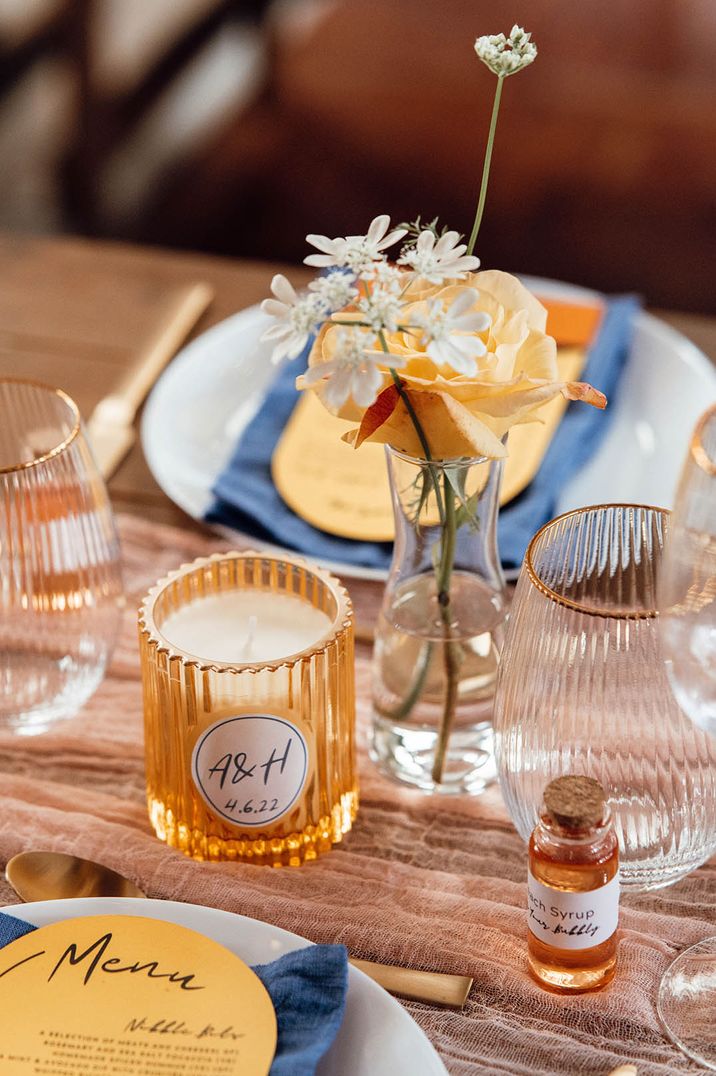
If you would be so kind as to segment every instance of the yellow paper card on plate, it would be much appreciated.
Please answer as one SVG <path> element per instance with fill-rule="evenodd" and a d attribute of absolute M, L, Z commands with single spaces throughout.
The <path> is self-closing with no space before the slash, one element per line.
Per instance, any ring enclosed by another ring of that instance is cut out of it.
<path fill-rule="evenodd" d="M 554 337 L 560 347 L 587 347 L 596 335 L 604 313 L 604 303 L 599 300 L 589 303 L 579 303 L 541 298 L 541 302 L 547 311 L 547 332 Z"/>
<path fill-rule="evenodd" d="M 39 929 L 0 949 L 0 1010 L 3 1019 L 0 1040 L 0 1072 L 5 1076 L 252 1076 L 267 1076 L 276 1045 L 276 1020 L 272 1002 L 260 980 L 245 963 L 223 946 L 189 929 L 168 922 L 132 916 L 95 916 L 66 920 Z"/>
<path fill-rule="evenodd" d="M 272 462 L 273 481 L 282 498 L 295 513 L 318 529 L 345 538 L 368 541 L 393 541 L 394 527 L 383 445 L 367 442 L 357 450 L 341 441 L 341 436 L 352 425 L 331 415 L 312 392 L 305 392 L 299 400 L 274 451 Z M 560 395 L 540 410 L 540 421 L 514 427 L 509 436 L 509 456 L 506 461 L 501 492 L 501 503 L 505 504 L 525 488 L 535 475 L 568 402 Z M 576 380 L 585 364 L 585 352 L 578 348 L 560 348 L 557 355 L 560 377 L 565 380 Z"/>

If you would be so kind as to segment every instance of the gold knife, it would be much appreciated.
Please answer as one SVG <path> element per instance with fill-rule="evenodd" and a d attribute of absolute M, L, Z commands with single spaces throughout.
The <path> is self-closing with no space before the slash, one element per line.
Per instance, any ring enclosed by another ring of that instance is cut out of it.
<path fill-rule="evenodd" d="M 87 433 L 97 465 L 104 478 L 108 479 L 116 470 L 134 443 L 135 437 L 133 422 L 139 408 L 152 386 L 213 299 L 213 289 L 205 283 L 197 283 L 183 289 L 166 320 L 138 359 L 126 373 L 116 388 L 97 404 L 87 424 Z"/>
<path fill-rule="evenodd" d="M 363 972 L 389 992 L 405 998 L 460 1009 L 464 1006 L 473 982 L 472 977 L 436 972 L 430 972 L 350 958 L 350 963 Z"/>

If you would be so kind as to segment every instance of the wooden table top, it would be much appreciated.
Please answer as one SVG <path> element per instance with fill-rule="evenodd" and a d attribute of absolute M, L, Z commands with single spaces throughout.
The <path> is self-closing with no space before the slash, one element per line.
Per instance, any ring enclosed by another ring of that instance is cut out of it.
<path fill-rule="evenodd" d="M 213 287 L 215 298 L 191 335 L 198 335 L 226 317 L 268 296 L 272 274 L 283 270 L 298 284 L 309 275 L 303 267 L 290 267 L 89 240 L 6 236 L 0 238 L 0 375 L 33 377 L 65 389 L 77 402 L 86 419 L 99 399 L 111 392 L 123 370 L 136 354 L 138 320 L 124 315 L 135 300 L 146 321 L 152 305 L 177 287 L 202 281 Z M 138 438 L 133 449 L 108 484 L 115 509 L 133 512 L 154 520 L 192 527 L 198 526 L 161 491 L 149 472 Z M 716 318 L 676 312 L 653 311 L 684 334 L 716 362 Z"/>
<path fill-rule="evenodd" d="M 112 391 L 125 367 L 137 356 L 137 326 L 117 315 L 122 299 L 136 299 L 138 304 L 157 303 L 178 287 L 206 281 L 215 291 L 213 302 L 195 327 L 192 337 L 268 295 L 271 278 L 278 266 L 82 239 L 0 236 L 0 375 L 34 378 L 65 389 L 75 400 L 86 420 L 99 400 Z M 153 520 L 187 526 L 198 526 L 162 492 L 149 472 L 138 437 L 132 450 L 108 483 L 115 510 L 135 512 Z M 296 282 L 309 275 L 305 269 L 282 267 Z M 142 319 L 149 324 L 145 308 Z M 88 296 L 84 309 L 81 297 Z"/>

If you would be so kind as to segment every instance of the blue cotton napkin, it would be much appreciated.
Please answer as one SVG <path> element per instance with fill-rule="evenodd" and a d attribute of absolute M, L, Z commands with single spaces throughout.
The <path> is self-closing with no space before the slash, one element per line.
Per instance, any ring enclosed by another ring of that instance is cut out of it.
<path fill-rule="evenodd" d="M 341 945 L 313 945 L 287 954 L 269 964 L 254 966 L 253 970 L 262 982 L 271 997 L 276 1013 L 278 1029 L 277 1048 L 270 1070 L 270 1076 L 312 1076 L 318 1063 L 333 1042 L 343 1019 L 348 982 L 347 949 Z M 0 948 L 37 929 L 33 924 L 0 911 Z"/>
<path fill-rule="evenodd" d="M 319 530 L 300 518 L 283 501 L 272 482 L 270 458 L 297 401 L 296 376 L 305 370 L 308 350 L 282 369 L 253 420 L 244 431 L 229 462 L 214 486 L 215 501 L 206 515 L 207 521 L 221 523 L 257 538 L 290 548 L 319 560 L 330 560 L 370 568 L 388 568 L 391 559 L 392 543 L 372 543 L 341 538 Z M 611 409 L 601 412 L 583 403 L 570 402 L 532 483 L 517 497 L 500 511 L 498 519 L 498 542 L 504 567 L 519 568 L 532 534 L 553 517 L 562 488 L 592 456 L 608 430 Z M 581 379 L 586 380 L 613 400 L 629 351 L 634 318 L 640 306 L 638 299 L 628 296 L 608 300 L 598 336 L 590 349 Z"/>

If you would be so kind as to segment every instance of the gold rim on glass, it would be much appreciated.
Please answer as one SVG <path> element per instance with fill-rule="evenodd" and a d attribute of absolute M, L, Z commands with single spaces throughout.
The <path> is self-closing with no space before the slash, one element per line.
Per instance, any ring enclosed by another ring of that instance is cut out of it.
<path fill-rule="evenodd" d="M 690 448 L 692 457 L 699 468 L 709 475 L 716 476 L 716 461 L 710 456 L 705 447 L 703 439 L 704 431 L 707 424 L 711 419 L 716 419 L 716 404 L 714 404 L 700 417 L 693 434 Z"/>
<path fill-rule="evenodd" d="M 668 519 L 671 513 L 667 509 L 651 505 L 618 502 L 620 503 L 590 505 L 565 512 L 544 524 L 531 539 L 525 557 L 525 566 L 529 579 L 538 591 L 550 600 L 566 608 L 588 615 L 606 619 L 630 620 L 655 618 L 658 614 L 658 608 L 628 611 L 619 611 L 595 607 L 577 602 L 565 597 L 546 585 L 540 577 L 534 565 L 533 558 L 534 549 L 541 536 L 550 528 L 568 518 L 610 509 L 633 509 L 656 513 Z"/>
<path fill-rule="evenodd" d="M 0 381 L 0 385 L 10 384 L 27 386 L 40 389 L 58 397 L 64 402 L 69 409 L 73 417 L 73 425 L 70 431 L 64 439 L 48 451 L 31 460 L 14 464 L 0 468 L 0 474 L 6 474 L 27 469 L 48 461 L 66 450 L 79 434 L 81 425 L 81 419 L 79 409 L 73 399 L 63 390 L 33 379 L 2 377 Z"/>

